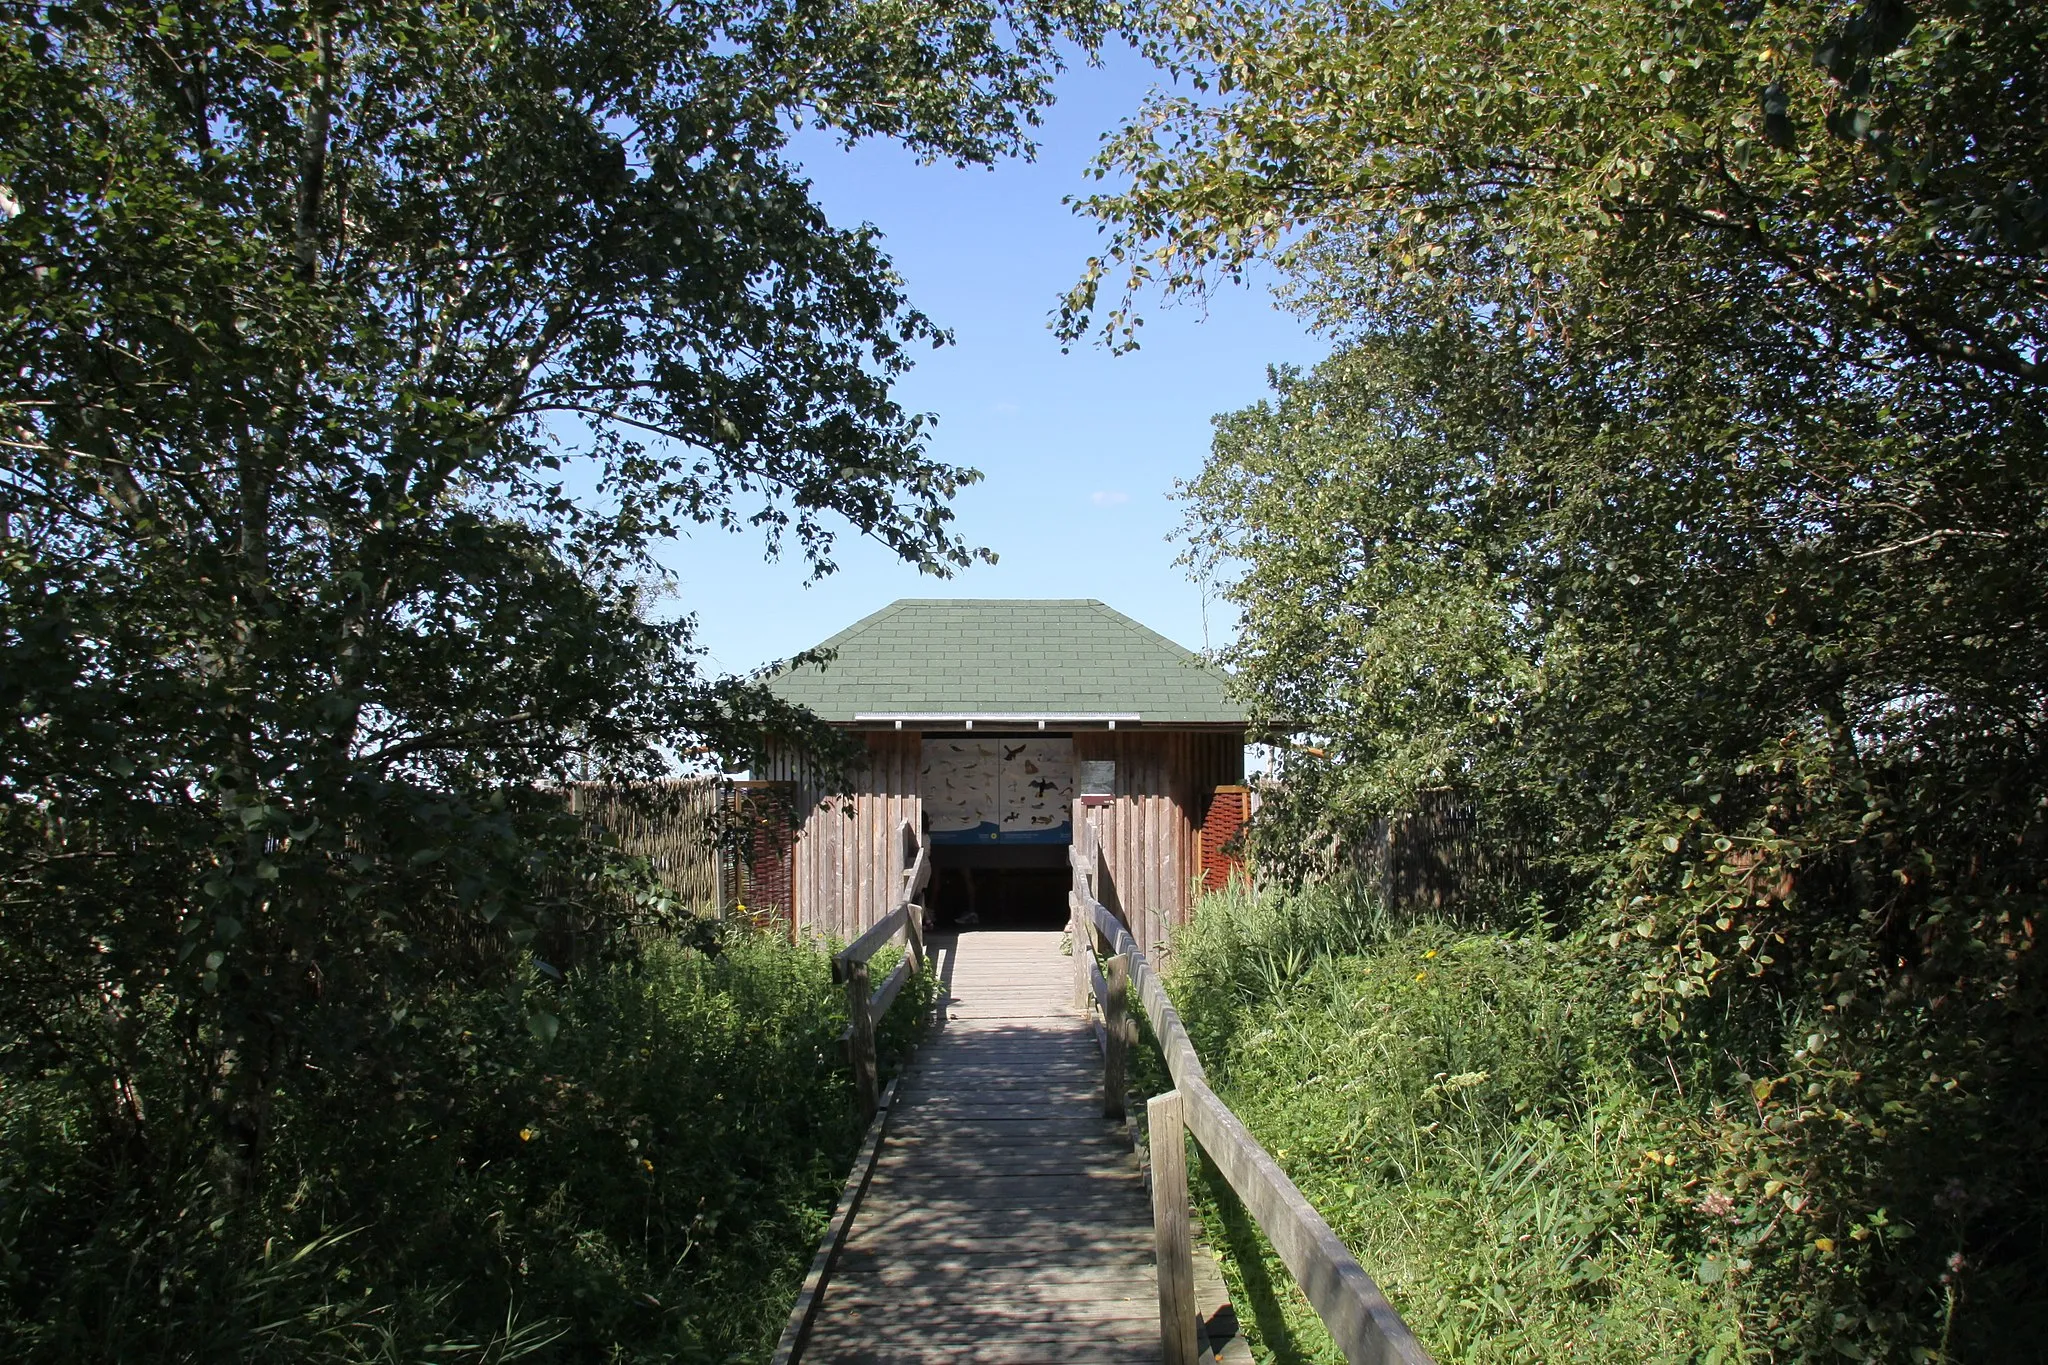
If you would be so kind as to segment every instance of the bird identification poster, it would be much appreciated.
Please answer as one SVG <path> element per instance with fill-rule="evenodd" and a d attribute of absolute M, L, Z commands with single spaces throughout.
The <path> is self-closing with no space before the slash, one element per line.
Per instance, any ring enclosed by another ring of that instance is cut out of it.
<path fill-rule="evenodd" d="M 1071 813 L 1074 796 L 1073 746 L 1070 738 L 985 738 L 967 735 L 928 736 L 923 740 L 920 788 L 934 843 L 1071 843 Z"/>

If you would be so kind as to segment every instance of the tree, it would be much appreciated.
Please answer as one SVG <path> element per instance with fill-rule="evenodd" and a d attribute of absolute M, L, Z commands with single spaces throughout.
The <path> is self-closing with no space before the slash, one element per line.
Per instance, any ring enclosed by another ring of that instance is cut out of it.
<path fill-rule="evenodd" d="M 556 956 L 595 900 L 647 890 L 564 822 L 537 786 L 573 773 L 647 774 L 692 743 L 744 760 L 768 734 L 819 737 L 755 685 L 701 674 L 682 622 L 650 615 L 651 547 L 694 527 L 755 528 L 826 573 L 839 523 L 942 575 L 974 557 L 949 527 L 948 498 L 975 474 L 928 458 L 921 423 L 889 396 L 914 347 L 945 336 L 906 301 L 871 230 L 833 228 L 783 149 L 797 125 L 899 140 L 929 156 L 976 162 L 1022 150 L 1066 39 L 1095 40 L 1090 7 L 996 3 L 655 5 L 632 0 L 436 5 L 55 3 L 8 3 L 0 36 L 0 514 L 0 680 L 7 895 L 0 927 L 0 1055 L 14 1075 L 69 1075 L 93 1105 L 108 1168 L 175 1176 L 194 1148 L 211 1152 L 211 1199 L 159 1188 L 165 1216 L 235 1208 L 258 1180 L 273 1097 L 318 1069 L 402 1085 L 405 1013 L 441 981 L 503 982 L 517 1005 L 521 949 Z"/>
<path fill-rule="evenodd" d="M 1190 77 L 1197 93 L 1159 96 L 1107 146 L 1098 171 L 1128 176 L 1128 186 L 1082 205 L 1117 230 L 1068 301 L 1064 324 L 1071 336 L 1085 330 L 1102 282 L 1190 290 L 1266 255 L 1299 283 L 1298 301 L 1332 328 L 1395 324 L 1487 297 L 1574 330 L 1579 346 L 1666 328 L 1701 329 L 1721 309 L 1741 310 L 1717 335 L 1722 344 L 1795 348 L 1880 369 L 1943 361 L 2024 388 L 2040 384 L 2048 204 L 2041 193 L 2043 24 L 2035 7 L 1998 0 L 1747 3 L 1461 3 L 1425 7 L 1160 5 L 1151 10 L 1154 52 Z M 1657 284 L 1682 276 L 1695 291 L 1688 309 L 1657 308 Z"/>
<path fill-rule="evenodd" d="M 1189 489 L 1192 550 L 1233 579 L 1246 630 L 1231 658 L 1256 709 L 1322 738 L 1285 767 L 1303 815 L 1356 836 L 1434 789 L 1468 800 L 1520 859 L 1547 926 L 1602 946 L 1635 1000 L 1649 1057 L 1695 1056 L 1722 1178 L 1799 1188 L 1810 1237 L 1861 1248 L 1887 1216 L 1920 1238 L 1828 1264 L 1760 1250 L 1761 1332 L 1786 1351 L 1898 1352 L 2012 1335 L 2040 1277 L 2035 930 L 2048 890 L 2048 660 L 2040 653 L 2048 585 L 2047 238 L 2039 85 L 2048 16 L 2018 4 L 1453 3 L 1388 9 L 1330 4 L 1160 7 L 1153 41 L 1203 89 L 1159 98 L 1108 147 L 1102 169 L 1124 183 L 1083 206 L 1112 227 L 1111 245 L 1070 298 L 1065 326 L 1080 336 L 1106 283 L 1127 289 L 1106 330 L 1127 342 L 1132 290 L 1199 290 L 1263 257 L 1279 265 L 1293 301 L 1341 342 L 1317 372 L 1276 376 L 1274 402 L 1221 419 L 1210 465 Z"/>

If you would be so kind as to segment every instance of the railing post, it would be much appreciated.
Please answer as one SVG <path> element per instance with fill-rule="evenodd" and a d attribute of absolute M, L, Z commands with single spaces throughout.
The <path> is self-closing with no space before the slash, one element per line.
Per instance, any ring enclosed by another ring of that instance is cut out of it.
<path fill-rule="evenodd" d="M 1093 887 L 1082 869 L 1087 856 L 1083 851 L 1092 847 L 1093 831 L 1084 813 L 1084 808 L 1077 799 L 1074 807 L 1073 840 L 1069 847 L 1070 894 L 1070 937 L 1074 968 L 1074 1009 L 1086 1012 L 1092 999 L 1088 955 L 1093 942 L 1092 918 L 1089 912 L 1093 897 Z"/>
<path fill-rule="evenodd" d="M 1106 959 L 1107 1000 L 1104 1012 L 1105 1038 L 1103 1114 L 1105 1118 L 1121 1121 L 1125 1118 L 1126 1061 L 1128 1048 L 1135 1030 L 1128 1009 L 1129 977 L 1129 958 L 1120 952 Z"/>
<path fill-rule="evenodd" d="M 1184 1113 L 1181 1094 L 1176 1090 L 1149 1100 L 1148 1122 L 1163 1365 L 1195 1365 L 1198 1359 L 1191 1237 L 1187 1184 Z"/>
<path fill-rule="evenodd" d="M 870 1006 L 871 991 L 868 963 L 864 960 L 848 965 L 846 989 L 850 1025 L 849 1054 L 858 1099 L 864 1122 L 872 1119 L 878 1108 L 879 1085 L 874 1023 Z"/>
<path fill-rule="evenodd" d="M 1070 933 L 1074 972 L 1074 1008 L 1078 1011 L 1086 1011 L 1092 998 L 1088 966 L 1092 932 L 1077 878 L 1075 890 L 1070 892 Z"/>

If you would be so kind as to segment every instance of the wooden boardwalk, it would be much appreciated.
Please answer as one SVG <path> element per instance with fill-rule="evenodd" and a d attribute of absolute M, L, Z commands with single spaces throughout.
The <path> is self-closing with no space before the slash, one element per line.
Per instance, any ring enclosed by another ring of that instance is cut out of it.
<path fill-rule="evenodd" d="M 1075 969 L 1056 932 L 979 932 L 930 944 L 945 992 L 942 1027 L 899 1083 L 872 1178 L 823 1295 L 803 1358 L 807 1365 L 901 1362 L 1159 1362 L 1161 1350 L 1151 1205 L 1122 1124 L 1102 1118 L 1102 1063 L 1089 1017 L 1071 1006 Z"/>
<path fill-rule="evenodd" d="M 1189 1138 L 1260 1229 L 1351 1365 L 1431 1365 L 1431 1359 L 1377 1285 L 1267 1151 L 1215 1093 L 1164 985 L 1125 924 L 1094 897 L 1104 871 L 1097 830 L 1076 820 L 1088 837 L 1071 851 L 1073 957 L 1061 951 L 1060 933 L 984 932 L 924 944 L 918 895 L 930 878 L 929 848 L 910 820 L 900 826 L 902 900 L 833 957 L 848 998 L 847 1050 L 859 1103 L 874 1118 L 774 1354 L 774 1365 L 808 1362 L 1076 1362 L 1251 1365 L 1220 1273 L 1191 1214 L 1185 1155 Z M 1102 1118 L 1104 1085 L 1124 1086 L 1133 1003 L 1141 1002 L 1176 1088 L 1144 1105 L 1154 1137 L 1149 1192 L 1124 1123 Z M 878 1087 L 874 1027 L 919 964 L 936 966 L 944 996 L 936 1038 L 885 1092 Z M 871 982 L 870 959 L 900 937 L 909 951 L 878 987 Z"/>

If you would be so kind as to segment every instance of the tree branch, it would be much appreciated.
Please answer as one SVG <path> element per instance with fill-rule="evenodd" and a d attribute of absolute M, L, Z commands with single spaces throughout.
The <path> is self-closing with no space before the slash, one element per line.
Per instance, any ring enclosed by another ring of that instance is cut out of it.
<path fill-rule="evenodd" d="M 1908 540 L 1870 550 L 1849 555 L 1837 562 L 1844 565 L 1859 560 L 1891 554 L 1951 536 L 1956 536 L 2000 540 L 2010 539 L 2008 532 L 1954 528 L 1942 528 Z"/>

